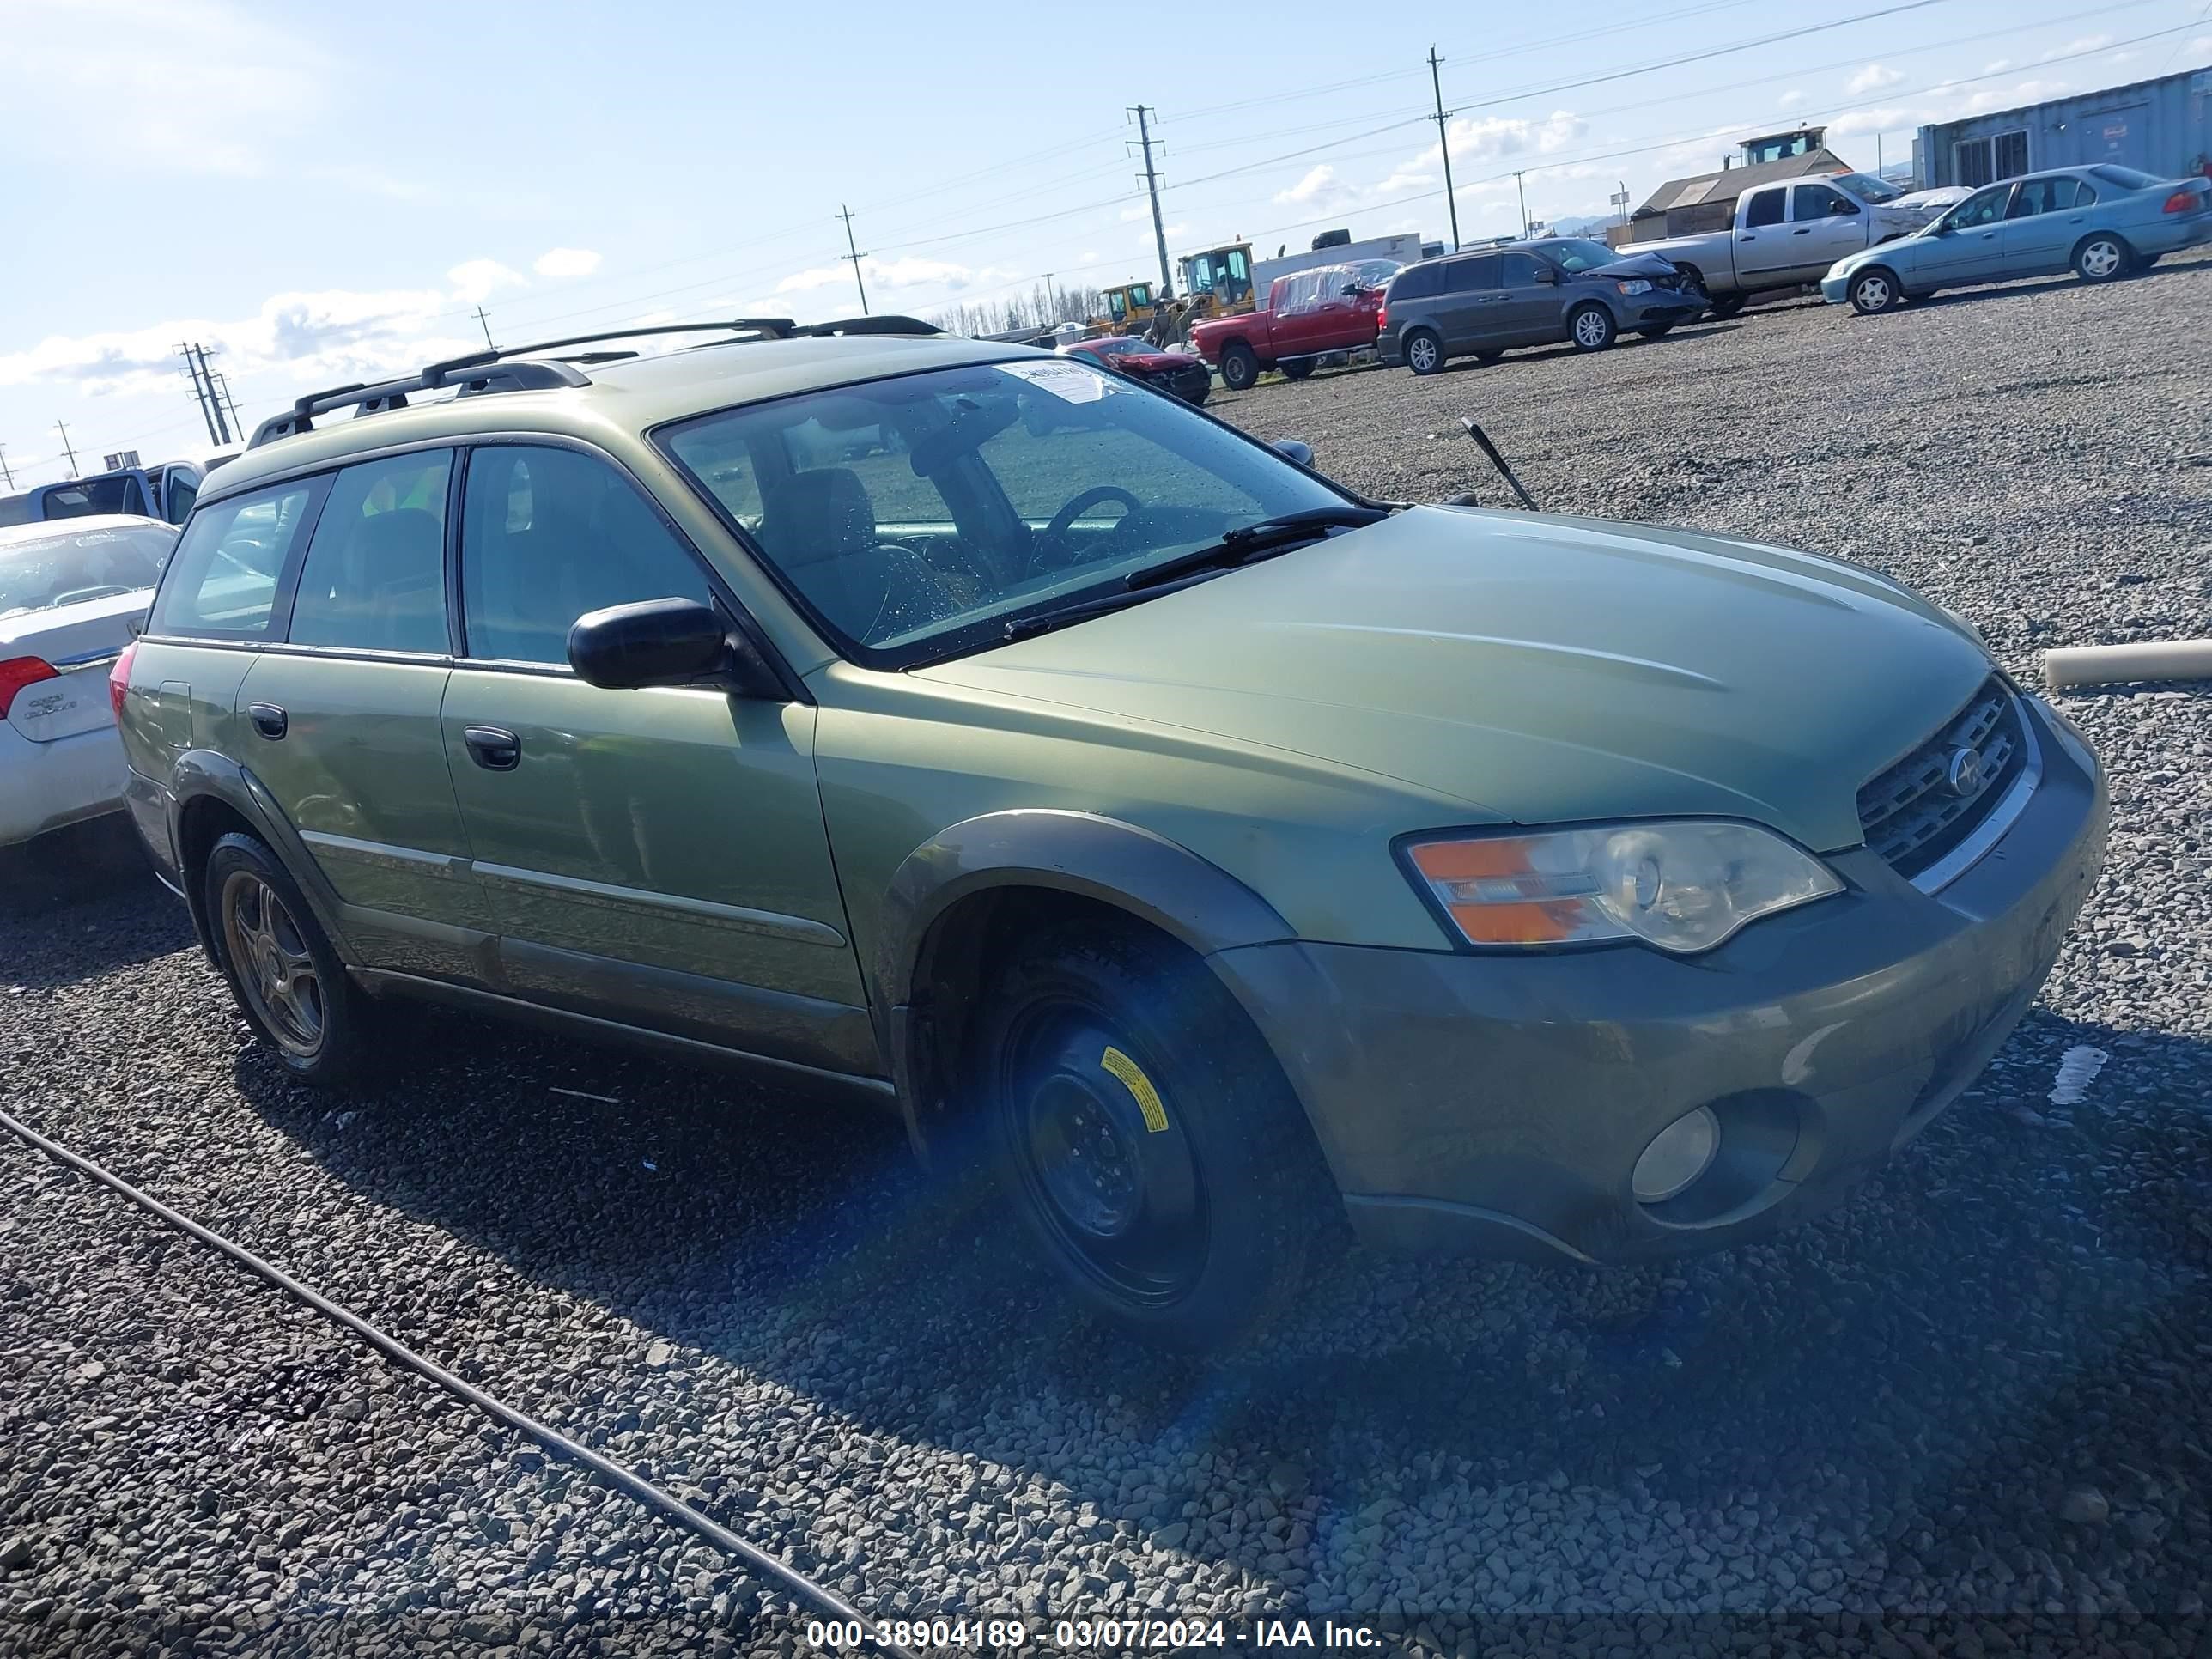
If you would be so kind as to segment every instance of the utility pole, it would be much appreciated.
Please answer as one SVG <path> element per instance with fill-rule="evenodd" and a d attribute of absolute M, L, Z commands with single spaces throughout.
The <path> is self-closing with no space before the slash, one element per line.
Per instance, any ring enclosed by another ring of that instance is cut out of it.
<path fill-rule="evenodd" d="M 189 343 L 180 343 L 173 348 L 183 356 L 185 371 L 191 378 L 196 399 L 201 410 L 209 441 L 212 444 L 216 442 L 215 418 L 210 408 L 210 389 L 204 386 L 198 366 Z"/>
<path fill-rule="evenodd" d="M 12 472 L 8 467 L 4 455 L 5 444 L 0 444 L 0 480 L 4 480 L 4 487 L 12 491 L 13 488 Z"/>
<path fill-rule="evenodd" d="M 1158 193 L 1158 181 L 1152 159 L 1152 142 L 1149 133 L 1148 117 L 1154 112 L 1141 104 L 1130 109 L 1137 118 L 1145 163 L 1144 177 L 1149 195 L 1160 270 L 1160 300 L 1164 301 L 1173 296 L 1173 287 Z"/>
<path fill-rule="evenodd" d="M 1519 196 L 1520 208 L 1522 222 L 1522 236 L 1527 236 L 1528 229 L 1528 218 L 1526 206 L 1525 190 L 1522 185 L 1523 173 L 1516 170 L 1514 174 Z"/>
<path fill-rule="evenodd" d="M 220 406 L 227 406 L 231 426 L 237 436 L 243 438 L 247 432 L 238 411 L 225 375 L 216 373 L 210 376 L 220 393 Z"/>
<path fill-rule="evenodd" d="M 858 251 L 852 228 L 853 215 L 849 208 L 842 204 L 839 216 L 842 221 L 848 234 L 848 255 L 840 257 L 852 263 L 863 316 L 869 314 L 860 262 L 866 256 Z"/>
<path fill-rule="evenodd" d="M 60 434 L 69 462 L 70 476 L 73 478 L 78 476 L 78 469 L 76 459 L 73 447 L 70 442 L 64 422 L 57 420 L 56 428 Z"/>
<path fill-rule="evenodd" d="M 497 350 L 490 332 L 485 313 L 482 307 L 478 306 L 475 311 L 475 316 L 479 322 L 483 332 L 488 349 Z"/>
<path fill-rule="evenodd" d="M 1053 287 L 1054 273 L 1046 272 L 1043 279 L 1047 289 L 1048 298 L 1047 315 L 1044 320 L 1047 324 L 1056 324 L 1059 320 L 1056 295 Z"/>
<path fill-rule="evenodd" d="M 1438 127 L 1454 251 L 1457 251 L 1461 245 L 1449 154 L 1448 114 L 1442 103 L 1438 67 L 1441 62 L 1432 44 L 1427 60 L 1431 70 L 1432 87 L 1435 100 L 1435 119 Z"/>
<path fill-rule="evenodd" d="M 207 388 L 208 404 L 213 414 L 216 441 L 222 446 L 228 447 L 234 441 L 220 401 L 216 398 L 213 377 L 208 367 L 205 348 L 196 343 L 192 349 L 198 358 L 199 380 Z"/>

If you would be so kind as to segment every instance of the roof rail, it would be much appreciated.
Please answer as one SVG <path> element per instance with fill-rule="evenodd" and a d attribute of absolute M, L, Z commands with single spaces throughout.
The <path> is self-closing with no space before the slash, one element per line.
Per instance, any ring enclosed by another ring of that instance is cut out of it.
<path fill-rule="evenodd" d="M 587 352 L 543 361 L 531 361 L 542 354 L 605 342 L 693 332 L 740 333 L 760 338 L 879 335 L 927 336 L 944 332 L 938 326 L 908 316 L 880 314 L 805 325 L 781 318 L 741 318 L 716 322 L 646 325 L 500 349 L 495 348 L 428 364 L 416 375 L 375 383 L 353 383 L 311 394 L 298 400 L 290 410 L 261 422 L 246 445 L 249 449 L 279 438 L 313 430 L 316 417 L 352 406 L 357 417 L 407 407 L 410 393 L 452 388 L 463 396 L 494 392 L 583 386 L 592 382 L 572 364 L 609 362 L 637 355 L 628 351 Z"/>

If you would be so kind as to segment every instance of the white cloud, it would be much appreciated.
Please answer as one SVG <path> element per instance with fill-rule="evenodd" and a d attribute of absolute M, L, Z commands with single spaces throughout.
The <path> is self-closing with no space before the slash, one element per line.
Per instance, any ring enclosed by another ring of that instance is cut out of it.
<path fill-rule="evenodd" d="M 2194 38 L 2186 43 L 2184 50 L 2185 55 L 2197 57 L 2212 53 L 2212 33 Z"/>
<path fill-rule="evenodd" d="M 1099 261 L 1101 258 L 1100 252 L 1095 249 L 1086 249 L 1077 255 L 1079 264 L 1087 267 Z"/>
<path fill-rule="evenodd" d="M 1793 107 L 1802 103 L 1807 95 L 1802 88 L 1792 88 L 1781 95 L 1778 100 L 1778 106 L 1786 109 Z"/>
<path fill-rule="evenodd" d="M 1862 134 L 1883 133 L 1917 125 L 1909 108 L 1899 106 L 1850 112 L 1828 125 L 1828 133 L 1839 137 Z"/>
<path fill-rule="evenodd" d="M 2108 31 L 2077 37 L 2063 45 L 2042 54 L 2039 61 L 2048 62 L 2052 59 L 2094 51 L 2111 43 L 2113 37 Z"/>
<path fill-rule="evenodd" d="M 2012 59 L 2002 57 L 1990 62 L 1985 65 L 1984 73 L 1992 75 L 2002 72 L 2012 66 Z"/>
<path fill-rule="evenodd" d="M 1854 95 L 1878 90 L 1898 83 L 1905 78 L 1904 73 L 1891 66 L 1876 62 L 1869 64 L 1854 74 L 1846 85 L 1846 94 Z"/>
<path fill-rule="evenodd" d="M 447 280 L 453 284 L 453 298 L 464 305 L 477 305 L 500 289 L 525 284 L 526 281 L 520 274 L 489 258 L 478 258 L 455 266 L 447 273 Z"/>
<path fill-rule="evenodd" d="M 1278 204 L 1304 204 L 1313 202 L 1325 191 L 1328 191 L 1336 174 L 1333 167 L 1324 164 L 1313 167 L 1293 185 L 1275 194 L 1272 199 Z"/>
<path fill-rule="evenodd" d="M 533 264 L 532 270 L 541 276 L 557 278 L 586 276 L 595 271 L 601 263 L 602 256 L 595 251 L 568 247 L 555 247 L 540 255 Z"/>

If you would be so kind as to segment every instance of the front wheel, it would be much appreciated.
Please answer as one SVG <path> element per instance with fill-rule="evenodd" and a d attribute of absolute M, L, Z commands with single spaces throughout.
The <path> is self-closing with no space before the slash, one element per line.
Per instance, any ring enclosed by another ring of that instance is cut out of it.
<path fill-rule="evenodd" d="M 1405 360 L 1412 373 L 1418 376 L 1429 376 L 1439 372 L 1444 366 L 1445 357 L 1439 337 L 1428 329 L 1415 329 L 1406 335 L 1402 349 Z"/>
<path fill-rule="evenodd" d="M 1320 1160 L 1295 1097 L 1243 1012 L 1200 961 L 1172 943 L 1135 929 L 1085 924 L 1045 932 L 1018 949 L 994 983 L 975 1053 L 978 1091 L 1000 1181 L 1043 1257 L 1092 1310 L 1143 1338 L 1190 1350 L 1229 1341 L 1285 1302 L 1303 1277 L 1307 1241 L 1317 1231 Z"/>
<path fill-rule="evenodd" d="M 1618 331 L 1613 316 L 1603 306 L 1587 304 L 1577 308 L 1568 319 L 1568 336 L 1578 351 L 1589 352 L 1605 349 L 1614 343 Z"/>
<path fill-rule="evenodd" d="M 250 835 L 233 833 L 218 839 L 205 864 L 203 890 L 218 964 L 251 1028 L 292 1076 L 319 1085 L 337 1086 L 361 1081 L 369 1073 L 374 1053 L 373 1004 L 352 982 L 294 880 L 266 845 Z"/>
<path fill-rule="evenodd" d="M 1894 309 L 1903 297 L 1895 278 L 1887 270 L 1876 269 L 1863 272 L 1852 279 L 1848 291 L 1850 301 L 1855 311 L 1863 315 L 1877 315 Z"/>
<path fill-rule="evenodd" d="M 2109 281 L 2125 273 L 2130 263 L 2130 250 L 2119 238 L 2110 234 L 2099 234 L 2084 240 L 2075 251 L 2072 264 L 2077 275 L 2084 283 L 2095 283 Z"/>
<path fill-rule="evenodd" d="M 1250 388 L 1259 378 L 1261 369 L 1255 353 L 1247 345 L 1240 342 L 1232 342 L 1223 349 L 1220 359 L 1220 372 L 1224 385 L 1230 389 L 1241 392 Z"/>

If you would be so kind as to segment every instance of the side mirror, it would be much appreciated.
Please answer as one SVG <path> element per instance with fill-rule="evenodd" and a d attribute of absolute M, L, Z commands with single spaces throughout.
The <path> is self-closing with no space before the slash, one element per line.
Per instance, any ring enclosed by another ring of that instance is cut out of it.
<path fill-rule="evenodd" d="M 1556 285 L 1559 279 L 1557 270 L 1548 264 L 1540 263 L 1537 267 L 1534 281 L 1540 285 Z"/>
<path fill-rule="evenodd" d="M 570 665 L 586 683 L 605 689 L 636 689 L 714 682 L 741 696 L 781 697 L 782 690 L 753 648 L 712 606 L 690 599 L 667 598 L 605 608 L 580 617 L 568 631 L 568 651 Z"/>
<path fill-rule="evenodd" d="M 1303 441 L 1293 439 L 1285 439 L 1273 441 L 1271 447 L 1301 466 L 1310 468 L 1313 464 L 1313 453 L 1310 446 Z"/>

